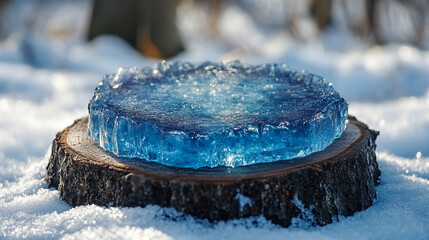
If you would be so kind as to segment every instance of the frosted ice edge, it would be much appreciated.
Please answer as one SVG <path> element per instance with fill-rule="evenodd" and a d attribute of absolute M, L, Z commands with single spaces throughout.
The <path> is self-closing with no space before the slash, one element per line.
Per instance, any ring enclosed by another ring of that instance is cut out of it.
<path fill-rule="evenodd" d="M 237 166 L 288 159 L 305 156 L 325 148 L 344 131 L 348 112 L 348 104 L 323 78 L 303 71 L 296 71 L 283 64 L 271 64 L 252 66 L 234 62 L 192 64 L 185 62 L 162 62 L 151 68 L 121 68 L 117 74 L 107 75 L 98 85 L 88 106 L 90 115 L 87 135 L 103 148 L 121 157 L 135 157 L 157 162 L 171 166 L 193 168 L 223 166 Z"/>

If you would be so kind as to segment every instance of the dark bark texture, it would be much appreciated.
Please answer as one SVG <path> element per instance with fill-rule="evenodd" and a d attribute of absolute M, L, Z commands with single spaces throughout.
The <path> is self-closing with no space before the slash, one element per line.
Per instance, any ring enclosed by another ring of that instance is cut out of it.
<path fill-rule="evenodd" d="M 58 189 L 61 196 L 67 203 L 73 206 L 92 204 L 107 206 L 144 206 L 154 204 L 164 207 L 171 207 L 195 217 L 215 221 L 262 215 L 274 223 L 287 227 L 295 217 L 303 218 L 316 225 L 325 225 L 337 220 L 339 215 L 350 216 L 371 206 L 376 196 L 375 188 L 380 174 L 375 153 L 375 142 L 378 132 L 371 130 L 364 124 L 350 116 L 346 132 L 325 150 L 303 158 L 234 168 L 223 167 L 195 169 L 174 168 L 138 159 L 129 159 L 119 158 L 103 150 L 86 138 L 87 118 L 80 119 L 62 132 L 58 133 L 53 141 L 46 179 L 50 186 Z"/>

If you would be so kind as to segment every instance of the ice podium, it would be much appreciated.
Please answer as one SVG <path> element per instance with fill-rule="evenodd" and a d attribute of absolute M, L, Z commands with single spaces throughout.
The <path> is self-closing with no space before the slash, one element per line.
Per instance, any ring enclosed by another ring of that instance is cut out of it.
<path fill-rule="evenodd" d="M 72 206 L 91 204 L 107 206 L 145 206 L 151 204 L 172 208 L 195 217 L 215 221 L 249 217 L 262 215 L 274 223 L 287 227 L 294 218 L 300 218 L 313 224 L 325 225 L 338 220 L 339 216 L 350 216 L 371 206 L 376 196 L 375 188 L 380 174 L 375 153 L 377 132 L 348 114 L 348 104 L 323 77 L 304 71 L 295 70 L 285 64 L 248 65 L 238 61 L 192 63 L 162 61 L 152 67 L 136 68 L 120 68 L 116 74 L 106 75 L 96 87 L 88 106 L 89 116 L 79 119 L 57 135 L 53 141 L 46 179 L 50 187 L 57 188 L 62 198 Z"/>

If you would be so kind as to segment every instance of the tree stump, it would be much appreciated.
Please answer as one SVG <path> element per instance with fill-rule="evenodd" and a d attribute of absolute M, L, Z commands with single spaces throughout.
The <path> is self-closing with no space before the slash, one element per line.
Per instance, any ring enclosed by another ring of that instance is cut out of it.
<path fill-rule="evenodd" d="M 75 121 L 62 132 L 58 133 L 53 141 L 46 179 L 50 186 L 58 189 L 61 196 L 67 203 L 73 206 L 92 204 L 107 206 L 144 206 L 151 204 L 172 208 L 195 217 L 215 221 L 262 215 L 274 223 L 287 227 L 295 216 L 309 220 L 312 224 L 327 225 L 340 216 L 349 216 L 371 206 L 376 196 L 375 186 L 380 175 L 375 153 L 377 132 L 370 129 L 353 117 L 349 117 L 347 127 L 341 137 L 337 139 L 324 151 L 314 153 L 306 157 L 289 160 L 257 164 L 234 168 L 224 167 L 192 169 L 171 167 L 139 159 L 119 158 L 95 145 L 87 136 L 87 117 Z"/>

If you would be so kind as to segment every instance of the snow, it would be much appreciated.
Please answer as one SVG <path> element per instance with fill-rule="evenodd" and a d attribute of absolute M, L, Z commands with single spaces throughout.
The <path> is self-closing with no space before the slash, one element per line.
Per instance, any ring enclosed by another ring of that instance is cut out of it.
<path fill-rule="evenodd" d="M 248 197 L 247 197 L 240 193 L 238 193 L 235 197 L 235 199 L 237 199 L 240 205 L 240 209 L 242 212 L 244 208 L 247 204 L 250 207 L 252 207 L 252 200 Z"/>
<path fill-rule="evenodd" d="M 236 59 L 251 63 L 284 62 L 298 69 L 302 68 L 325 77 L 333 83 L 334 87 L 350 104 L 350 113 L 379 132 L 377 158 L 382 172 L 381 183 L 376 189 L 378 197 L 374 206 L 351 217 L 342 217 L 331 224 L 323 227 L 311 226 L 306 222 L 296 218 L 292 227 L 285 229 L 270 223 L 262 217 L 213 223 L 183 215 L 172 209 L 149 206 L 142 208 L 126 208 L 104 207 L 90 205 L 72 208 L 63 201 L 55 189 L 49 189 L 44 180 L 51 142 L 56 133 L 72 123 L 77 118 L 87 115 L 87 105 L 95 87 L 105 73 L 115 73 L 120 66 L 152 66 L 153 61 L 140 56 L 132 48 L 116 37 L 102 36 L 89 44 L 77 38 L 66 43 L 36 35 L 13 34 L 0 44 L 0 239 L 243 239 L 429 239 L 429 51 L 421 50 L 409 45 L 391 45 L 372 47 L 339 29 L 332 29 L 321 36 L 321 40 L 311 40 L 306 44 L 294 42 L 288 33 L 262 31 L 259 26 L 240 9 L 234 7 L 221 16 L 220 27 L 224 32 L 223 39 L 209 38 L 202 33 L 198 36 L 193 32 L 196 28 L 189 19 L 198 15 L 198 11 L 189 11 L 189 16 L 179 15 L 178 21 L 186 37 L 187 50 L 174 59 L 192 61 Z M 231 34 L 233 26 L 221 27 L 233 23 L 224 19 L 242 19 L 241 33 Z M 31 62 L 22 47 L 24 40 L 36 56 Z M 238 34 L 255 35 L 246 38 Z"/>

